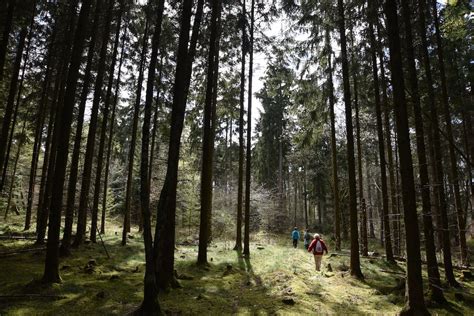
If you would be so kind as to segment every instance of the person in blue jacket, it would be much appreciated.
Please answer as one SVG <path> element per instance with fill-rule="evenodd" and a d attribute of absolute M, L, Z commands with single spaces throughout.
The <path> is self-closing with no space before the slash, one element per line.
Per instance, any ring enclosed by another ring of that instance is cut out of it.
<path fill-rule="evenodd" d="M 297 227 L 294 227 L 294 228 L 291 234 L 293 240 L 293 244 L 294 248 L 297 248 L 298 241 L 300 237 L 300 234 Z"/>

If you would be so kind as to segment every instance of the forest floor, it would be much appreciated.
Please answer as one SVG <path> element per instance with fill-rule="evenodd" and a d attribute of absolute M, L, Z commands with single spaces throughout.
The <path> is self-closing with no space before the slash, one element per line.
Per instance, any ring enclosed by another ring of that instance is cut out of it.
<path fill-rule="evenodd" d="M 365 281 L 353 279 L 348 272 L 349 261 L 348 250 L 335 254 L 331 252 L 323 258 L 323 272 L 315 272 L 313 257 L 305 251 L 301 242 L 297 249 L 293 249 L 289 238 L 260 233 L 252 237 L 251 250 L 251 260 L 246 260 L 237 252 L 232 250 L 233 243 L 229 241 L 216 242 L 209 247 L 209 267 L 203 268 L 196 267 L 197 246 L 184 242 L 176 247 L 176 271 L 182 287 L 160 294 L 160 304 L 165 314 L 195 314 L 212 315 L 235 314 L 279 314 L 283 315 L 300 314 L 332 314 L 361 315 L 372 314 L 395 315 L 404 304 L 403 289 L 398 285 L 403 283 L 405 265 L 402 261 L 396 265 L 387 263 L 382 257 L 360 258 Z M 0 315 L 122 315 L 134 310 L 141 302 L 143 287 L 144 257 L 142 240 L 138 232 L 133 233 L 128 245 L 124 247 L 120 244 L 120 230 L 117 226 L 116 231 L 112 228 L 104 237 L 105 245 L 112 258 L 108 259 L 102 245 L 89 243 L 74 251 L 72 255 L 61 260 L 62 284 L 45 287 L 36 282 L 42 276 L 45 252 L 41 250 L 5 255 L 8 252 L 33 248 L 33 240 L 12 240 L 0 239 Z M 474 280 L 464 280 L 459 270 L 455 274 L 462 284 L 461 290 L 446 289 L 445 293 L 450 303 L 441 307 L 428 302 L 429 309 L 434 315 L 474 315 Z M 20 231 L 21 227 L 11 222 L 0 224 L 0 235 L 4 236 Z"/>

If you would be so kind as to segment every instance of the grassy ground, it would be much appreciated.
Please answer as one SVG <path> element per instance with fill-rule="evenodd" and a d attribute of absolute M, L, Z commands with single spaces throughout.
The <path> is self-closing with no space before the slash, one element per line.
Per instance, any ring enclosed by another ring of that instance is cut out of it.
<path fill-rule="evenodd" d="M 195 265 L 197 246 L 178 246 L 176 252 L 176 268 L 182 287 L 160 294 L 160 302 L 163 310 L 168 314 L 200 314 L 211 315 L 234 314 L 361 314 L 396 314 L 404 304 L 403 291 L 397 290 L 396 286 L 404 276 L 404 264 L 390 265 L 380 258 L 362 258 L 362 270 L 365 276 L 365 282 L 351 278 L 348 271 L 349 258 L 345 252 L 323 258 L 323 272 L 316 273 L 312 256 L 303 250 L 301 244 L 299 249 L 290 248 L 290 240 L 262 233 L 254 237 L 251 246 L 251 260 L 247 260 L 231 249 L 231 242 L 218 242 L 209 248 L 209 267 L 205 269 L 199 268 Z M 61 261 L 62 284 L 46 287 L 34 282 L 42 276 L 44 250 L 0 257 L 0 295 L 22 295 L 27 294 L 60 295 L 61 299 L 32 297 L 0 298 L 0 315 L 96 315 L 123 314 L 131 311 L 139 305 L 142 295 L 144 263 L 142 240 L 137 232 L 126 247 L 121 247 L 118 228 L 117 235 L 111 230 L 104 239 L 112 258 L 108 259 L 101 244 L 88 244 L 74 251 L 73 255 Z M 433 313 L 442 315 L 453 314 L 465 315 L 474 314 L 474 281 L 463 280 L 458 272 L 457 277 L 462 281 L 463 288 L 459 290 L 446 289 L 449 304 L 445 306 L 435 306 L 430 303 L 430 309 Z M 12 241 L 0 240 L 0 252 L 32 247 L 32 241 Z M 0 225 L 0 234 L 6 234 L 6 227 Z M 21 228 L 10 225 L 7 230 L 15 230 Z M 462 293 L 462 301 L 454 298 Z M 333 271 L 328 271 L 328 263 Z"/>

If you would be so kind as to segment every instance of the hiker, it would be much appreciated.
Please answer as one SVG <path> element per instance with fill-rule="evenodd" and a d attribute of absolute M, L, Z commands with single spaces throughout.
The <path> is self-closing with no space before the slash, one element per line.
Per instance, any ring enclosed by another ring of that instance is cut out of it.
<path fill-rule="evenodd" d="M 300 237 L 300 234 L 297 228 L 298 227 L 294 227 L 294 229 L 291 234 L 293 240 L 293 244 L 294 248 L 297 248 L 297 244 Z"/>
<path fill-rule="evenodd" d="M 327 248 L 324 242 L 321 238 L 319 234 L 315 234 L 313 240 L 310 245 L 308 249 L 308 252 L 312 252 L 314 256 L 316 268 L 316 271 L 320 271 L 321 264 L 322 258 L 324 251 L 325 251 L 327 255 L 328 251 Z"/>
<path fill-rule="evenodd" d="M 310 233 L 309 232 L 308 228 L 305 229 L 304 238 L 304 245 L 305 249 L 309 249 L 308 248 L 311 242 L 312 237 Z"/>

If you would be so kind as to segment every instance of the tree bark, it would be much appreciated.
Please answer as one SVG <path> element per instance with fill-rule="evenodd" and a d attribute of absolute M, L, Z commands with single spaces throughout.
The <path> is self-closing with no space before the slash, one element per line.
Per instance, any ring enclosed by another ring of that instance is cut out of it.
<path fill-rule="evenodd" d="M 156 141 L 158 125 L 158 119 L 160 107 L 160 93 L 161 91 L 159 86 L 157 90 L 156 102 L 153 117 L 153 126 L 151 136 L 151 145 L 149 163 L 150 166 L 149 171 L 149 176 L 148 178 L 150 182 L 150 188 L 151 188 L 153 181 L 152 182 L 153 171 L 157 171 L 154 167 L 154 161 L 155 151 L 159 151 L 159 142 L 157 145 Z M 160 61 L 158 79 L 158 83 L 160 84 L 162 83 L 164 55 L 161 53 Z"/>
<path fill-rule="evenodd" d="M 349 178 L 348 184 L 349 188 L 349 200 L 351 247 L 351 259 L 350 264 L 351 274 L 357 278 L 362 279 L 363 275 L 360 268 L 359 243 L 358 237 L 357 194 L 355 170 L 354 145 L 354 140 L 352 118 L 352 110 L 351 97 L 347 51 L 345 21 L 344 4 L 344 0 L 338 0 L 337 4 L 338 14 L 338 24 L 340 36 L 341 54 L 345 110 L 346 122 L 347 146 L 348 174 Z"/>
<path fill-rule="evenodd" d="M 21 68 L 21 73 L 16 94 L 15 108 L 14 117 L 11 126 L 11 131 L 9 137 L 3 169 L 2 177 L 0 183 L 0 193 L 3 189 L 5 180 L 8 168 L 9 158 L 15 130 L 19 109 L 20 100 L 23 90 L 24 81 L 26 68 L 28 64 L 29 60 L 30 50 L 33 33 L 34 21 L 35 14 L 36 10 L 36 0 L 33 3 L 33 11 L 30 18 L 30 22 L 27 31 L 27 41 L 26 52 L 22 67 Z"/>
<path fill-rule="evenodd" d="M 62 280 L 59 275 L 59 244 L 61 217 L 61 211 L 63 199 L 63 192 L 68 156 L 69 141 L 76 88 L 79 75 L 79 71 L 86 33 L 86 26 L 89 21 L 89 13 L 91 9 L 91 0 L 83 0 L 74 37 L 74 41 L 66 83 L 64 102 L 60 115 L 56 115 L 55 129 L 54 133 L 58 135 L 58 143 L 56 155 L 53 181 L 54 185 L 52 189 L 48 231 L 48 235 L 44 274 L 42 280 L 44 283 L 58 283 Z"/>
<path fill-rule="evenodd" d="M 65 98 L 66 89 L 68 77 L 68 63 L 71 59 L 71 51 L 73 44 L 74 36 L 70 36 L 74 31 L 76 24 L 76 10 L 78 1 L 76 0 L 66 6 L 68 12 L 62 16 L 62 20 L 58 29 L 62 31 L 61 37 L 62 47 L 57 68 L 54 97 L 51 109 L 49 134 L 50 142 L 48 156 L 47 158 L 45 154 L 45 161 L 47 161 L 47 169 L 43 164 L 42 186 L 40 192 L 40 202 L 38 206 L 38 210 L 37 227 L 36 231 L 37 235 L 37 244 L 43 244 L 46 232 L 51 205 L 51 199 L 53 188 L 55 184 L 54 179 L 56 163 L 56 154 L 60 136 L 65 136 L 56 131 L 59 129 L 58 123 L 62 114 Z"/>
<path fill-rule="evenodd" d="M 409 131 L 407 107 L 401 51 L 397 11 L 397 5 L 395 0 L 386 0 L 384 4 L 384 9 L 387 21 L 387 27 L 389 43 L 390 63 L 389 63 L 392 76 L 392 85 L 394 97 L 396 123 L 398 138 L 398 149 L 400 160 L 400 170 L 402 185 L 402 197 L 404 213 L 405 228 L 407 244 L 406 245 L 407 257 L 406 302 L 401 314 L 406 315 L 429 315 L 424 302 L 421 268 L 420 239 L 418 225 L 418 221 L 416 209 L 416 199 L 412 160 L 410 145 Z"/>
<path fill-rule="evenodd" d="M 387 261 L 394 262 L 390 233 L 390 228 L 388 204 L 387 179 L 386 172 L 385 148 L 382 121 L 381 104 L 380 99 L 379 82 L 377 66 L 376 47 L 377 44 L 375 39 L 374 28 L 374 20 L 376 20 L 376 11 L 375 4 L 369 4 L 370 8 L 369 35 L 372 48 L 371 50 L 372 66 L 372 72 L 374 87 L 374 95 L 377 126 L 378 143 L 381 179 L 382 203 L 382 210 L 384 241 L 386 256 Z"/>
<path fill-rule="evenodd" d="M 364 197 L 363 186 L 362 159 L 362 147 L 360 133 L 359 103 L 358 96 L 358 90 L 357 65 L 355 57 L 356 53 L 355 52 L 353 33 L 352 27 L 350 28 L 351 44 L 351 51 L 352 49 L 351 60 L 352 66 L 351 68 L 352 72 L 354 95 L 355 118 L 356 124 L 357 157 L 358 190 L 359 204 L 360 208 L 361 234 L 360 238 L 362 244 L 361 251 L 364 256 L 368 255 L 367 227 L 367 223 L 366 218 L 367 218 L 365 201 Z"/>
<path fill-rule="evenodd" d="M 65 226 L 60 251 L 62 255 L 68 255 L 71 241 L 74 216 L 74 209 L 77 186 L 82 135 L 85 109 L 90 87 L 90 83 L 92 78 L 92 65 L 95 52 L 96 38 L 101 12 L 102 12 L 101 1 L 96 3 L 93 26 L 90 32 L 91 37 L 89 43 L 87 60 L 86 65 L 80 98 L 74 144 L 71 161 L 66 204 L 65 219 Z"/>
<path fill-rule="evenodd" d="M 50 42 L 47 54 L 45 76 L 43 80 L 41 95 L 37 115 L 37 119 L 35 129 L 35 133 L 32 157 L 30 170 L 27 203 L 27 207 L 25 219 L 25 224 L 24 231 L 29 230 L 31 225 L 31 220 L 36 183 L 37 170 L 43 135 L 43 131 L 46 118 L 46 113 L 51 82 L 53 63 L 53 50 L 55 46 L 55 42 L 57 31 L 56 27 L 50 37 Z"/>
<path fill-rule="evenodd" d="M 446 195 L 444 185 L 444 176 L 440 138 L 439 125 L 434 89 L 434 83 L 431 70 L 431 64 L 428 49 L 428 45 L 426 33 L 426 19 L 425 15 L 426 5 L 426 0 L 419 0 L 419 27 L 422 51 L 423 62 L 428 90 L 428 103 L 430 115 L 431 131 L 428 135 L 430 137 L 429 142 L 433 144 L 434 152 L 434 176 L 435 194 L 439 202 L 439 208 L 441 229 L 439 229 L 443 246 L 443 259 L 446 279 L 451 286 L 458 287 L 459 283 L 455 279 L 452 266 L 451 250 L 448 220 Z"/>
<path fill-rule="evenodd" d="M 62 72 L 63 65 L 58 68 L 60 68 L 59 72 L 56 76 L 55 83 L 55 87 L 52 100 L 50 107 L 47 136 L 45 144 L 45 152 L 43 157 L 43 161 L 38 202 L 36 221 L 36 231 L 37 239 L 36 243 L 43 244 L 46 230 L 48 214 L 48 207 L 43 207 L 49 200 L 49 194 L 46 187 L 48 172 L 52 151 L 53 136 L 55 117 L 57 114 L 57 99 L 60 88 L 61 76 L 58 74 Z"/>
<path fill-rule="evenodd" d="M 424 129 L 418 83 L 411 25 L 411 13 L 414 8 L 410 6 L 407 0 L 401 0 L 402 11 L 402 15 L 404 22 L 405 34 L 406 52 L 409 84 L 411 92 L 411 99 L 413 106 L 415 122 L 417 149 L 417 153 L 419 165 L 420 184 L 421 188 L 424 233 L 429 285 L 432 299 L 439 303 L 444 303 L 446 300 L 441 289 L 441 285 L 435 249 L 432 219 L 431 214 L 430 187 L 426 154 Z"/>
<path fill-rule="evenodd" d="M 328 68 L 327 72 L 328 76 L 327 80 L 328 84 L 328 96 L 330 116 L 331 134 L 331 160 L 332 180 L 332 184 L 335 227 L 334 225 L 335 244 L 336 252 L 341 249 L 341 231 L 340 224 L 341 220 L 340 215 L 339 184 L 338 177 L 337 151 L 336 134 L 335 117 L 334 106 L 335 102 L 334 93 L 333 75 L 332 62 L 332 54 L 333 54 L 330 41 L 330 31 L 329 26 L 326 26 L 325 31 L 325 47 L 328 60 Z"/>
<path fill-rule="evenodd" d="M 202 16 L 203 8 L 203 0 L 198 1 L 192 32 L 191 41 L 189 41 L 190 24 L 192 0 L 185 0 L 183 3 L 183 13 L 181 17 L 181 26 L 179 40 L 172 107 L 170 135 L 166 176 L 160 196 L 157 211 L 157 222 L 155 232 L 155 239 L 154 252 L 156 261 L 157 281 L 158 288 L 164 289 L 172 285 L 176 285 L 177 281 L 174 276 L 175 219 L 176 213 L 176 196 L 180 143 L 181 136 L 183 128 L 185 111 L 192 71 L 192 65 L 196 51 L 196 46 L 198 38 Z"/>
<path fill-rule="evenodd" d="M 92 172 L 92 167 L 95 148 L 95 142 L 97 130 L 99 105 L 101 99 L 107 55 L 107 46 L 109 38 L 114 0 L 108 0 L 108 4 L 103 33 L 99 59 L 98 65 L 98 69 L 94 86 L 94 93 L 89 126 L 84 163 L 80 197 L 79 202 L 78 217 L 76 235 L 73 244 L 74 247 L 81 245 L 85 239 L 87 220 L 87 214 Z"/>
<path fill-rule="evenodd" d="M 146 21 L 142 42 L 142 48 L 140 57 L 139 72 L 137 83 L 136 96 L 135 101 L 133 118 L 131 139 L 128 160 L 128 167 L 125 197 L 124 224 L 123 224 L 125 232 L 122 235 L 122 245 L 125 245 L 127 241 L 127 229 L 130 225 L 131 199 L 133 180 L 133 170 L 137 135 L 141 98 L 142 84 L 144 76 L 144 65 L 146 60 L 146 56 L 148 36 L 148 18 Z"/>
<path fill-rule="evenodd" d="M 389 101 L 387 95 L 387 82 L 385 72 L 384 56 L 382 48 L 382 40 L 378 23 L 377 25 L 379 40 L 377 47 L 380 66 L 380 78 L 382 97 L 382 107 L 383 123 L 385 132 L 386 152 L 387 157 L 386 164 L 388 167 L 388 178 L 389 184 L 388 189 L 390 193 L 389 206 L 387 214 L 392 214 L 393 218 L 393 224 L 392 226 L 394 234 L 392 235 L 394 243 L 392 250 L 398 255 L 400 254 L 400 247 L 399 238 L 395 238 L 397 234 L 395 234 L 399 229 L 400 225 L 399 220 L 399 210 L 397 198 L 398 194 L 398 188 L 395 174 L 395 170 L 393 158 L 392 141 L 390 122 L 390 110 Z"/>
<path fill-rule="evenodd" d="M 252 90 L 253 70 L 254 28 L 255 19 L 254 17 L 255 7 L 255 0 L 251 0 L 251 10 L 250 33 L 249 62 L 248 102 L 247 118 L 246 161 L 245 189 L 244 216 L 244 246 L 243 253 L 248 260 L 250 257 L 250 202 L 251 178 L 251 139 L 252 107 L 252 99 L 253 95 Z"/>
<path fill-rule="evenodd" d="M 437 53 L 439 64 L 440 78 L 441 76 L 442 108 L 443 114 L 445 121 L 449 152 L 449 164 L 450 168 L 448 174 L 449 181 L 453 187 L 457 220 L 458 236 L 460 245 L 461 261 L 463 265 L 468 265 L 468 251 L 466 241 L 466 220 L 462 204 L 459 183 L 459 175 L 453 135 L 451 117 L 447 87 L 447 81 L 445 71 L 443 45 L 440 30 L 439 20 L 437 10 L 437 2 L 432 0 L 432 6 L 435 29 L 435 35 L 437 46 Z"/>
<path fill-rule="evenodd" d="M 102 208 L 101 217 L 100 234 L 105 234 L 106 205 L 107 206 L 108 179 L 110 170 L 110 161 L 113 141 L 115 122 L 116 110 L 118 103 L 118 99 L 120 90 L 121 78 L 121 73 L 123 64 L 125 48 L 126 34 L 126 27 L 122 37 L 121 50 L 121 54 L 119 60 L 118 72 L 116 81 L 114 89 L 114 97 L 112 105 L 112 112 L 110 120 L 109 135 L 106 154 L 106 162 L 104 174 L 103 192 Z M 122 8 L 120 10 L 124 12 L 125 8 Z M 121 4 L 122 7 L 124 4 Z"/>
<path fill-rule="evenodd" d="M 5 214 L 4 218 L 7 219 L 7 215 L 11 206 L 11 201 L 13 196 L 13 192 L 15 181 L 16 174 L 21 151 L 24 141 L 26 137 L 25 133 L 26 121 L 27 121 L 25 118 L 23 125 L 22 130 L 20 134 L 20 139 L 18 145 L 17 151 L 15 157 L 12 175 L 11 179 L 9 192 L 7 201 L 7 205 L 5 210 Z"/>
<path fill-rule="evenodd" d="M 109 119 L 109 115 L 112 91 L 114 74 L 116 65 L 116 61 L 118 53 L 118 49 L 120 38 L 120 33 L 122 20 L 123 6 L 121 3 L 119 10 L 112 55 L 106 92 L 102 114 L 102 126 L 100 130 L 100 137 L 97 158 L 97 162 L 96 175 L 94 189 L 91 223 L 90 240 L 95 243 L 98 229 L 98 214 L 99 202 L 101 187 L 102 173 L 107 130 L 107 124 Z M 108 37 L 110 33 L 110 25 L 112 20 L 113 14 L 114 1 L 110 1 L 105 31 Z M 105 191 L 104 193 L 104 199 L 105 197 Z"/>
<path fill-rule="evenodd" d="M 245 64 L 247 47 L 245 46 L 246 14 L 246 1 L 243 0 L 240 17 L 241 35 L 241 64 L 240 83 L 239 106 L 239 154 L 238 177 L 237 206 L 236 236 L 236 244 L 233 250 L 242 251 L 242 224 L 243 202 L 243 180 L 244 148 L 244 116 L 245 108 L 244 110 L 245 96 Z"/>
<path fill-rule="evenodd" d="M 12 115 L 14 115 L 15 101 L 19 80 L 19 76 L 21 68 L 21 63 L 23 55 L 23 51 L 25 46 L 26 38 L 28 29 L 26 25 L 20 31 L 18 43 L 14 61 L 8 96 L 3 116 L 1 133 L 0 136 L 0 166 L 2 173 L 2 178 L 0 181 L 0 193 L 3 189 L 3 185 L 5 181 L 5 175 L 3 171 L 5 167 L 6 158 L 9 154 L 7 151 L 7 146 L 8 138 L 10 134 L 9 131 L 12 124 Z"/>
<path fill-rule="evenodd" d="M 206 92 L 204 108 L 203 133 L 202 156 L 201 183 L 201 205 L 200 216 L 198 256 L 197 263 L 201 265 L 207 264 L 207 247 L 210 237 L 209 233 L 211 224 L 210 217 L 212 209 L 213 183 L 212 185 L 213 173 L 214 133 L 215 128 L 213 112 L 215 107 L 214 98 L 217 87 L 218 66 L 219 17 L 221 13 L 221 0 L 212 0 L 211 4 L 212 8 L 210 30 L 210 46 L 208 54 L 208 63 L 206 87 Z"/>

